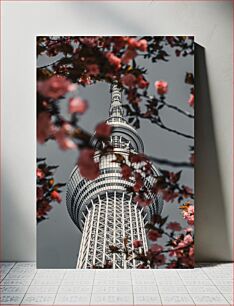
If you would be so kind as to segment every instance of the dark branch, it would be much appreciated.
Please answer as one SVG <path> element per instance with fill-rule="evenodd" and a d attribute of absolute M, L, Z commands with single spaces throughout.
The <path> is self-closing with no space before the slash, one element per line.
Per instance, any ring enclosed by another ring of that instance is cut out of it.
<path fill-rule="evenodd" d="M 187 162 L 180 162 L 170 161 L 165 159 L 161 159 L 154 157 L 149 156 L 150 160 L 151 160 L 159 164 L 163 165 L 167 165 L 173 167 L 182 167 L 193 168 L 193 165 L 191 163 Z"/>
<path fill-rule="evenodd" d="M 193 118 L 194 120 L 194 115 L 190 114 L 190 113 L 185 111 L 181 109 L 176 106 L 169 104 L 165 102 L 162 103 L 169 108 L 173 109 L 186 116 L 190 118 Z M 160 102 L 162 102 L 161 100 Z"/>
<path fill-rule="evenodd" d="M 154 123 L 163 129 L 167 130 L 168 131 L 184 137 L 186 138 L 193 139 L 194 139 L 194 137 L 190 135 L 186 134 L 185 134 L 174 129 L 169 128 L 165 126 L 162 122 L 154 122 Z"/>

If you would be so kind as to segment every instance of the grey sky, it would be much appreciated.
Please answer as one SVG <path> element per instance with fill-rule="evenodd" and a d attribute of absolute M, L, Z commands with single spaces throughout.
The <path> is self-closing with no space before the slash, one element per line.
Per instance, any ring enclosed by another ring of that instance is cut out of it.
<path fill-rule="evenodd" d="M 80 242 L 81 234 L 69 216 L 66 207 L 65 199 L 66 187 L 62 194 L 62 203 L 58 204 L 54 203 L 54 207 L 50 213 L 48 219 L 40 223 L 37 227 L 37 262 L 38 268 L 75 268 Z M 138 61 L 141 65 L 147 68 L 147 78 L 150 82 L 149 93 L 155 94 L 154 82 L 157 80 L 166 80 L 169 85 L 169 90 L 167 96 L 167 102 L 192 112 L 187 103 L 190 91 L 190 87 L 184 83 L 185 73 L 194 71 L 194 62 L 192 56 L 184 57 L 176 57 L 173 52 L 170 58 L 169 62 L 164 62 L 152 63 L 148 60 L 140 59 Z M 164 130 L 146 120 L 141 120 L 141 127 L 138 131 L 144 143 L 146 154 L 160 158 L 164 158 L 175 161 L 187 161 L 189 154 L 188 147 L 194 143 L 192 141 Z M 89 109 L 81 118 L 81 126 L 92 133 L 97 123 L 107 119 L 110 102 L 109 84 L 103 82 L 85 88 L 81 87 L 78 90 L 78 94 L 89 101 Z M 43 145 L 37 145 L 37 157 L 46 157 L 49 165 L 60 165 L 56 171 L 55 176 L 56 181 L 62 182 L 66 182 L 76 162 L 78 155 L 77 151 L 61 151 L 54 141 L 50 141 Z M 193 135 L 194 129 L 193 120 L 175 112 L 174 110 L 165 109 L 161 111 L 163 121 L 167 126 L 178 130 L 187 134 Z M 172 203 L 164 203 L 163 216 L 169 215 L 169 220 L 174 221 L 178 221 L 186 226 L 176 202 Z M 181 183 L 189 186 L 193 188 L 194 184 L 194 173 L 192 169 L 183 169 L 181 179 Z M 42 66 L 48 63 L 47 57 L 40 57 L 38 60 L 38 66 Z M 178 169 L 164 166 L 162 168 L 174 171 Z M 64 100 L 60 102 L 64 109 L 67 104 Z"/>

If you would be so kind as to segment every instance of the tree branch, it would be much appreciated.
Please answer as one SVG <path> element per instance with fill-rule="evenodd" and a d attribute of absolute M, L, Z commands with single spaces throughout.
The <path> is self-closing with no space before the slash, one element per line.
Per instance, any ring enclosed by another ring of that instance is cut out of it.
<path fill-rule="evenodd" d="M 193 168 L 193 165 L 191 163 L 187 162 L 182 162 L 170 161 L 166 159 L 160 159 L 155 157 L 149 156 L 150 160 L 151 160 L 159 164 L 163 165 L 167 165 L 173 167 L 182 167 Z"/>
<path fill-rule="evenodd" d="M 194 120 L 194 115 L 190 114 L 190 113 L 185 111 L 181 109 L 176 106 L 169 104 L 164 101 L 162 102 L 163 101 L 159 101 L 169 108 L 173 109 L 186 116 L 190 118 L 193 118 Z"/>
<path fill-rule="evenodd" d="M 183 133 L 171 128 L 166 127 L 162 122 L 157 122 L 159 121 L 155 122 L 154 123 L 163 129 L 167 130 L 168 131 L 184 137 L 186 138 L 193 139 L 194 139 L 194 137 L 190 135 Z"/>

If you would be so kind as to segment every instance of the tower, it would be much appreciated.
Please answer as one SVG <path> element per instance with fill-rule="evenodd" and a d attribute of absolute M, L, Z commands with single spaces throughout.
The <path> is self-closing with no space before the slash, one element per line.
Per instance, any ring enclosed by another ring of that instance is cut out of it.
<path fill-rule="evenodd" d="M 133 194 L 129 190 L 135 183 L 134 177 L 131 177 L 127 180 L 122 177 L 120 164 L 114 161 L 116 159 L 115 154 L 120 154 L 127 160 L 130 153 L 144 153 L 144 148 L 143 143 L 137 132 L 125 119 L 122 105 L 121 90 L 115 82 L 111 87 L 111 103 L 109 113 L 109 117 L 105 122 L 112 126 L 112 133 L 110 137 L 110 141 L 113 147 L 113 151 L 100 156 L 100 147 L 106 145 L 98 140 L 95 136 L 92 139 L 92 144 L 96 149 L 95 160 L 99 162 L 100 174 L 95 180 L 87 180 L 80 175 L 78 165 L 72 172 L 70 178 L 67 184 L 67 197 L 66 199 L 68 211 L 72 219 L 82 233 L 82 237 L 77 264 L 77 268 L 85 268 L 102 267 L 108 262 L 112 263 L 112 269 L 119 269 L 136 268 L 140 262 L 133 257 L 129 258 L 123 253 L 111 252 L 110 246 L 120 249 L 124 247 L 124 240 L 126 248 L 133 249 L 133 240 L 141 240 L 143 245 L 139 248 L 139 252 L 146 252 L 148 247 L 145 229 L 145 225 L 154 214 L 160 214 L 163 206 L 163 201 L 159 196 L 152 193 L 151 188 L 160 172 L 152 165 L 154 175 L 146 177 L 144 183 L 147 193 L 147 197 L 152 200 L 151 204 L 146 208 L 142 208 L 133 198 Z"/>

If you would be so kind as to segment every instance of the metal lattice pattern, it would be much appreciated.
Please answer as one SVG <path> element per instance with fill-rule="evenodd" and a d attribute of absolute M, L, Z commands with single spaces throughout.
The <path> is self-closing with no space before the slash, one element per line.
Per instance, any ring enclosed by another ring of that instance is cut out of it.
<path fill-rule="evenodd" d="M 127 238 L 127 247 L 129 250 L 133 250 L 133 240 L 140 240 L 143 242 L 143 246 L 139 250 L 139 252 L 146 252 L 147 246 L 144 224 L 144 214 L 142 209 L 139 209 L 137 205 L 132 202 L 131 196 L 126 193 L 115 192 L 107 192 L 104 194 L 97 197 L 92 203 L 92 207 L 88 211 L 86 218 L 79 255 L 77 268 L 84 268 L 103 267 L 108 260 L 113 264 L 113 269 L 125 268 L 135 268 L 140 263 L 132 257 L 129 260 L 123 252 L 119 253 L 111 253 L 110 246 L 118 247 L 121 251 L 124 247 L 124 238 Z"/>

